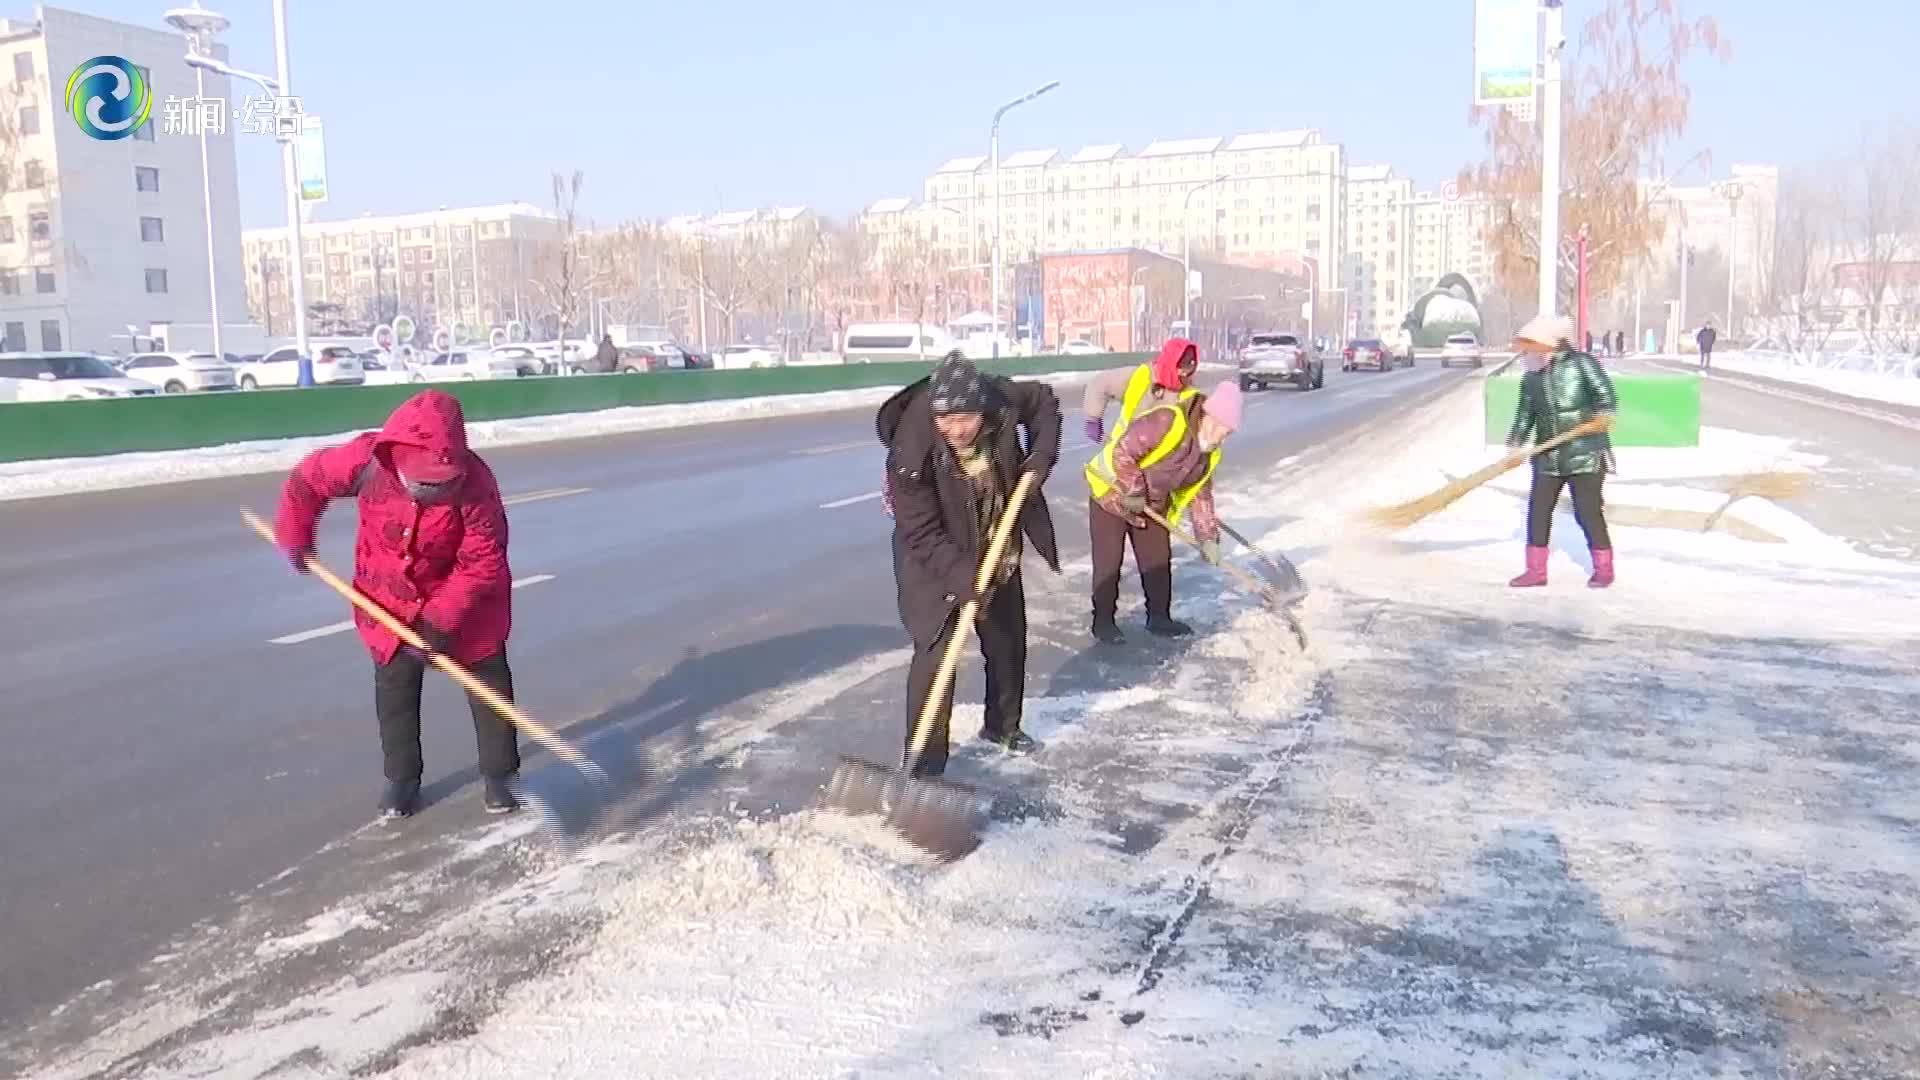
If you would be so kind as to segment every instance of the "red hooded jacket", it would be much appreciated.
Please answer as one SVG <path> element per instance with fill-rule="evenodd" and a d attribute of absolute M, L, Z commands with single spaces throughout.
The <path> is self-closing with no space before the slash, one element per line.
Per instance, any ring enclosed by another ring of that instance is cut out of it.
<path fill-rule="evenodd" d="M 1197 360 L 1197 346 L 1192 341 L 1176 337 L 1168 339 L 1153 361 L 1151 370 L 1154 385 L 1160 388 L 1177 391 L 1185 384 L 1178 370 L 1181 362 L 1191 353 Z"/>
<path fill-rule="evenodd" d="M 469 665 L 501 653 L 510 632 L 511 601 L 507 519 L 496 479 L 484 461 L 469 449 L 459 400 L 439 390 L 426 390 L 400 404 L 379 432 L 363 434 L 345 444 L 312 452 L 293 470 L 284 487 L 276 521 L 276 538 L 287 553 L 311 551 L 319 518 L 331 500 L 357 496 L 359 520 L 353 581 L 355 587 L 407 624 L 419 618 L 452 638 L 452 658 Z M 443 451 L 465 464 L 457 493 L 445 504 L 416 504 L 393 468 L 390 451 L 397 443 Z M 395 636 L 356 608 L 355 623 L 375 661 L 388 663 L 400 647 Z"/>

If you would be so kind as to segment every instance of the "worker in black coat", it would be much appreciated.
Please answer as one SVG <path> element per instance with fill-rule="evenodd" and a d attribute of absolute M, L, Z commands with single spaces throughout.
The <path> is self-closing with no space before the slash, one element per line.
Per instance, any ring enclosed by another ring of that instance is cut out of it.
<path fill-rule="evenodd" d="M 1025 542 L 1059 573 L 1058 543 L 1045 498 L 1039 489 L 1060 456 L 1062 418 L 1058 399 L 1048 385 L 985 375 L 956 351 L 944 358 L 929 377 L 908 386 L 880 407 L 875 426 L 880 440 L 888 449 L 887 473 L 894 518 L 893 546 L 900 615 L 914 645 L 907 695 L 907 743 L 931 687 L 961 606 L 974 596 L 976 576 L 993 530 L 1023 470 L 1040 477 L 1020 513 L 1019 526 L 982 600 L 975 623 L 986 665 L 985 717 L 981 737 L 1012 753 L 1031 753 L 1037 745 L 1021 728 L 1027 648 L 1027 621 L 1020 565 Z M 919 775 L 941 775 L 947 763 L 952 690 L 949 685 L 916 770 Z"/>

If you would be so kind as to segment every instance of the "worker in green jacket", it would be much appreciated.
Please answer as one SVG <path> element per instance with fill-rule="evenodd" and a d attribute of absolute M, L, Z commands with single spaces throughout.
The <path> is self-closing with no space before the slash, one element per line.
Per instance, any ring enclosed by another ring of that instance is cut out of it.
<path fill-rule="evenodd" d="M 1597 417 L 1605 417 L 1609 428 L 1618 403 L 1611 377 L 1592 355 L 1575 349 L 1571 343 L 1575 330 L 1571 318 L 1541 315 L 1526 323 L 1513 343 L 1527 367 L 1506 445 L 1517 449 L 1526 445 L 1530 437 L 1542 443 Z M 1610 435 L 1604 431 L 1583 435 L 1532 458 L 1533 473 L 1527 523 L 1526 571 L 1509 583 L 1514 587 L 1546 586 L 1551 523 L 1562 488 L 1571 488 L 1576 519 L 1585 534 L 1594 567 L 1588 583 L 1591 588 L 1606 588 L 1614 582 L 1614 555 L 1604 514 L 1602 491 L 1604 476 L 1614 468 Z"/>

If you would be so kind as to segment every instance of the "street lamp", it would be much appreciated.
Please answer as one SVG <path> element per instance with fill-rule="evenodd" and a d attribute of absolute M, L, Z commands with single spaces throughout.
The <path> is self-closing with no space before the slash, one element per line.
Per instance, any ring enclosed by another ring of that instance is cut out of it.
<path fill-rule="evenodd" d="M 1737 208 L 1743 193 L 1742 186 L 1736 181 L 1728 181 L 1714 186 L 1716 191 L 1729 201 L 1728 283 L 1726 316 L 1727 324 L 1726 332 L 1730 335 L 1735 334 L 1735 296 L 1736 262 L 1738 231 Z"/>
<path fill-rule="evenodd" d="M 1002 238 L 1001 188 L 998 173 L 999 166 L 998 137 L 1001 118 L 1010 110 L 1058 87 L 1061 82 L 1054 80 L 1020 98 L 1003 105 L 994 113 L 990 137 L 991 173 L 994 201 L 994 234 L 993 239 L 991 297 L 993 322 L 992 355 L 996 360 L 999 355 L 999 333 Z"/>
<path fill-rule="evenodd" d="M 1183 204 L 1183 246 L 1182 267 L 1183 321 L 1186 325 L 1186 332 L 1190 337 L 1194 331 L 1191 322 L 1191 293 L 1190 250 L 1191 246 L 1190 207 L 1193 196 L 1209 187 L 1225 182 L 1230 177 L 1223 173 L 1190 189 L 1186 194 Z"/>
<path fill-rule="evenodd" d="M 218 295 L 218 275 L 208 146 L 205 117 L 196 115 L 196 124 L 199 128 L 199 149 L 202 172 L 203 200 L 212 345 L 214 356 L 225 358 Z M 230 21 L 222 15 L 201 8 L 197 2 L 192 7 L 172 9 L 165 17 L 167 23 L 187 36 L 192 53 L 208 55 L 212 52 L 215 36 L 228 28 Z M 196 114 L 206 99 L 205 68 L 196 67 Z"/>
<path fill-rule="evenodd" d="M 277 137 L 281 145 L 292 271 L 288 274 L 297 352 L 302 357 L 307 356 L 309 348 L 305 302 L 305 256 L 302 238 L 296 148 L 291 132 L 277 131 Z M 271 96 L 291 96 L 287 28 L 286 0 L 273 0 L 277 76 L 271 77 L 235 68 L 203 51 L 191 36 L 185 63 L 199 71 L 210 71 L 233 78 L 241 78 L 259 85 Z M 182 9 L 191 12 L 199 9 Z"/>

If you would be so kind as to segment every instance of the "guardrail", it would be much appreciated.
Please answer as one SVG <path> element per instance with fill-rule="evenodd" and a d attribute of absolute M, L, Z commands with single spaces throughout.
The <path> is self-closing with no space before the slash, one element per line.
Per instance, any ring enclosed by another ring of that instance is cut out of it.
<path fill-rule="evenodd" d="M 197 448 L 233 443 L 335 434 L 378 428 L 398 404 L 427 386 L 419 383 L 375 386 L 314 388 L 0 405 L 0 462 L 7 462 Z M 742 370 L 531 378 L 429 384 L 458 396 L 469 420 L 493 420 L 587 412 L 625 407 L 806 394 L 910 384 L 927 374 L 932 363 L 908 362 Z M 1149 354 L 1021 357 L 979 362 L 982 370 L 1004 375 L 1028 375 L 1099 370 L 1144 362 Z"/>
<path fill-rule="evenodd" d="M 1692 447 L 1700 445 L 1701 378 L 1696 374 L 1647 375 L 1614 373 L 1613 380 L 1620 405 L 1611 439 L 1616 446 L 1663 447 Z M 1487 442 L 1492 445 L 1504 444 L 1518 402 L 1521 377 L 1517 374 L 1487 378 L 1483 398 Z"/>

